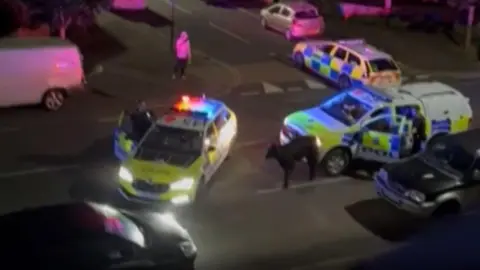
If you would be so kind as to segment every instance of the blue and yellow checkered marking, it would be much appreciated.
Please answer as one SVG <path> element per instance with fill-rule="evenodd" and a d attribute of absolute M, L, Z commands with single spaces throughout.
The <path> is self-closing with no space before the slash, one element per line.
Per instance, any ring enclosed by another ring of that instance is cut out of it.
<path fill-rule="evenodd" d="M 432 133 L 445 132 L 450 132 L 451 130 L 451 123 L 450 119 L 446 119 L 442 120 L 433 120 L 431 121 L 431 125 Z"/>
<path fill-rule="evenodd" d="M 351 80 L 352 86 L 359 86 L 364 85 L 363 81 L 360 78 L 362 72 L 358 72 L 358 68 L 354 68 L 351 64 L 335 59 L 328 54 L 321 52 L 315 53 L 315 49 L 313 46 L 304 44 L 304 46 L 299 46 L 300 49 L 296 52 L 301 52 L 306 60 L 305 62 L 306 66 L 316 73 L 320 75 L 335 81 L 339 79 L 340 75 L 344 74 L 348 76 Z"/>

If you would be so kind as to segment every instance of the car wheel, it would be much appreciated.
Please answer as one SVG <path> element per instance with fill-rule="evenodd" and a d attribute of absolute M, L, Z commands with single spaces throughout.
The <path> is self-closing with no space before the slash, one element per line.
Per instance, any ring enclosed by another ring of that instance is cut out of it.
<path fill-rule="evenodd" d="M 322 162 L 325 173 L 330 176 L 337 176 L 343 174 L 349 166 L 351 160 L 351 156 L 349 152 L 344 149 L 338 148 L 334 149 L 327 153 Z"/>
<path fill-rule="evenodd" d="M 427 143 L 426 147 L 430 147 L 434 145 L 439 142 L 439 140 L 445 136 L 447 134 L 436 134 L 438 135 L 434 135 L 431 139 L 427 141 Z"/>
<path fill-rule="evenodd" d="M 266 19 L 264 18 L 261 19 L 261 24 L 264 29 L 270 29 L 270 26 L 269 28 L 268 23 Z"/>
<path fill-rule="evenodd" d="M 60 109 L 63 106 L 65 98 L 65 91 L 61 89 L 51 89 L 53 90 L 48 90 L 44 95 L 42 100 L 42 104 L 45 109 L 49 111 L 56 111 Z"/>
<path fill-rule="evenodd" d="M 339 78 L 338 82 L 339 88 L 343 90 L 343 89 L 350 88 L 351 86 L 351 82 L 350 78 L 345 75 L 341 75 Z"/>
<path fill-rule="evenodd" d="M 203 204 L 207 195 L 207 190 L 208 192 L 207 185 L 207 184 L 204 177 L 202 176 L 200 179 L 198 184 L 197 185 L 195 193 L 194 204 L 197 206 Z"/>
<path fill-rule="evenodd" d="M 451 201 L 444 202 L 444 203 L 437 207 L 437 209 L 433 212 L 432 217 L 435 218 L 443 218 L 451 216 L 457 215 L 461 212 L 461 208 L 460 204 L 456 201 L 451 200 Z"/>
<path fill-rule="evenodd" d="M 292 34 L 290 30 L 287 30 L 285 33 L 285 38 L 290 41 L 294 40 L 293 39 L 293 38 Z"/>
<path fill-rule="evenodd" d="M 294 65 L 298 68 L 302 69 L 305 68 L 305 63 L 303 54 L 299 52 L 296 52 L 293 57 Z"/>

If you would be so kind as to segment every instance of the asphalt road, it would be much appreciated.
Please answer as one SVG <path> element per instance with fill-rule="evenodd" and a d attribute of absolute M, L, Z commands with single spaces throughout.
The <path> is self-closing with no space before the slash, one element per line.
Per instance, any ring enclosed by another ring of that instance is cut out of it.
<path fill-rule="evenodd" d="M 299 167 L 294 176 L 294 188 L 288 191 L 279 190 L 281 173 L 274 163 L 263 161 L 264 151 L 269 142 L 276 137 L 284 116 L 290 112 L 313 105 L 333 91 L 329 89 L 249 94 L 253 90 L 247 85 L 243 91 L 234 91 L 222 98 L 237 114 L 239 121 L 239 138 L 234 152 L 215 177 L 206 206 L 195 214 L 181 213 L 179 218 L 191 232 L 200 249 L 199 269 L 277 269 L 281 270 L 320 269 L 341 269 L 356 259 L 387 249 L 416 229 L 416 221 L 401 213 L 376 198 L 370 181 L 350 177 L 332 178 L 320 177 L 313 182 L 306 182 L 307 169 Z M 86 198 L 106 202 L 119 202 L 114 193 L 117 164 L 113 158 L 111 134 L 120 110 L 130 103 L 126 100 L 89 94 L 70 99 L 63 111 L 55 113 L 41 113 L 35 109 L 16 109 L 2 110 L 0 133 L 3 153 L 0 157 L 0 199 L 0 212 L 4 213 L 24 208 Z M 214 9 L 206 6 L 200 1 L 189 2 L 180 0 L 175 11 L 179 28 L 187 29 L 192 37 L 194 46 L 207 54 L 231 65 L 254 63 L 270 59 L 268 53 L 289 51 L 291 44 L 278 35 L 264 32 L 255 16 L 246 11 Z M 473 109 L 480 107 L 478 92 L 479 81 L 450 81 L 470 97 Z M 171 101 L 171 95 L 163 94 L 160 98 L 150 101 L 150 105 L 161 109 Z M 164 1 L 151 2 L 151 7 L 155 12 L 168 14 L 170 10 Z M 162 36 L 170 34 L 168 27 L 156 29 Z"/>
<path fill-rule="evenodd" d="M 370 181 L 347 177 L 335 178 L 319 177 L 314 183 L 306 182 L 307 169 L 300 167 L 294 176 L 295 187 L 287 192 L 279 189 L 281 173 L 276 164 L 263 161 L 264 150 L 269 141 L 275 137 L 282 119 L 289 112 L 312 105 L 333 91 L 330 90 L 314 90 L 300 93 L 267 94 L 254 96 L 242 96 L 239 92 L 223 98 L 237 113 L 239 121 L 239 139 L 233 154 L 215 177 L 206 206 L 193 216 L 181 215 L 180 219 L 191 231 L 200 249 L 199 269 L 243 269 L 261 265 L 263 269 L 340 269 L 358 258 L 389 248 L 416 228 L 416 221 L 397 211 L 384 202 L 377 200 Z M 118 202 L 114 195 L 115 175 L 118 166 L 112 157 L 111 131 L 115 124 L 116 113 L 124 104 L 116 100 L 89 95 L 82 98 L 72 100 L 66 110 L 53 114 L 43 115 L 34 110 L 22 109 L 2 115 L 2 121 L 21 120 L 22 124 L 17 130 L 3 130 L 0 134 L 3 146 L 2 164 L 10 164 L 2 168 L 0 196 L 3 202 L 0 206 L 0 212 L 4 213 L 22 208 L 86 198 L 106 202 Z M 470 96 L 473 108 L 480 106 L 480 98 L 474 95 L 479 82 L 474 81 L 450 82 L 461 88 L 463 92 Z M 85 114 L 90 117 L 81 117 L 82 121 L 71 121 Z"/>

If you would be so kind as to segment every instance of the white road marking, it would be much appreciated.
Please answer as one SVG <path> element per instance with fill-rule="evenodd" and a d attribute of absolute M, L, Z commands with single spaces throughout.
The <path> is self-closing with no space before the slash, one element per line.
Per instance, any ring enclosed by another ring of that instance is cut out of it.
<path fill-rule="evenodd" d="M 250 44 L 250 41 L 249 41 L 234 33 L 213 23 L 211 22 L 209 22 L 209 25 L 213 28 L 217 29 L 219 31 L 236 39 L 248 45 Z"/>
<path fill-rule="evenodd" d="M 177 4 L 175 4 L 173 5 L 175 9 L 179 9 L 178 10 L 190 15 L 192 14 L 192 11 L 189 10 L 182 7 Z M 172 1 L 166 0 L 164 0 L 162 1 L 171 6 L 172 5 Z"/>
<path fill-rule="evenodd" d="M 52 172 L 56 172 L 66 170 L 73 169 L 81 167 L 82 166 L 78 164 L 74 164 L 72 165 L 60 166 L 56 167 L 52 167 L 38 168 L 26 170 L 15 171 L 2 173 L 0 175 L 0 179 L 4 179 L 23 176 L 35 174 L 47 173 Z"/>
<path fill-rule="evenodd" d="M 294 184 L 290 185 L 289 189 L 299 189 L 307 187 L 312 187 L 326 185 L 339 183 L 348 181 L 351 179 L 348 177 L 337 177 L 335 178 L 317 178 L 313 181 L 300 184 Z M 285 191 L 282 187 L 276 187 L 276 188 L 256 190 L 257 195 L 262 195 Z"/>
<path fill-rule="evenodd" d="M 423 80 L 421 79 L 426 79 L 430 78 L 430 75 L 426 74 L 422 74 L 420 75 L 416 75 L 415 78 L 418 79 Z"/>
<path fill-rule="evenodd" d="M 320 90 L 325 89 L 328 87 L 326 86 L 322 83 L 315 81 L 307 79 L 306 78 L 305 82 L 309 88 L 315 90 Z"/>
<path fill-rule="evenodd" d="M 262 82 L 262 85 L 266 94 L 272 94 L 283 93 L 284 91 L 283 89 L 279 87 L 266 82 Z"/>
<path fill-rule="evenodd" d="M 321 261 L 319 262 L 301 266 L 294 267 L 289 270 L 307 270 L 312 269 L 310 270 L 319 269 L 324 269 L 322 268 L 340 264 L 344 264 L 348 263 L 353 262 L 362 258 L 361 256 L 350 256 L 346 257 L 343 257 L 335 258 L 328 260 Z"/>
<path fill-rule="evenodd" d="M 242 8 L 240 8 L 236 10 L 238 10 L 238 11 L 243 13 L 250 17 L 255 19 L 260 20 L 261 18 L 260 14 L 256 14 L 249 11 L 249 10 Z"/>
<path fill-rule="evenodd" d="M 252 91 L 250 92 L 243 92 L 239 95 L 244 96 L 253 96 L 258 95 L 261 93 L 257 91 Z"/>
<path fill-rule="evenodd" d="M 303 88 L 301 87 L 291 87 L 286 89 L 288 90 L 286 91 L 291 92 L 298 92 L 303 91 Z"/>
<path fill-rule="evenodd" d="M 20 130 L 20 128 L 6 127 L 0 127 L 0 133 L 8 133 L 18 131 Z"/>

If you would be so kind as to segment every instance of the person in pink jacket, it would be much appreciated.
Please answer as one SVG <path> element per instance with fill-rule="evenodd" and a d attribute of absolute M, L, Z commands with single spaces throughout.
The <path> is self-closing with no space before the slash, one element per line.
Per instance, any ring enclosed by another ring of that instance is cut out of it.
<path fill-rule="evenodd" d="M 176 41 L 175 47 L 176 57 L 176 63 L 174 68 L 174 72 L 172 78 L 175 79 L 178 75 L 182 77 L 182 80 L 186 78 L 185 74 L 186 68 L 188 64 L 191 59 L 191 54 L 189 38 L 187 32 L 183 31 L 182 31 Z"/>

